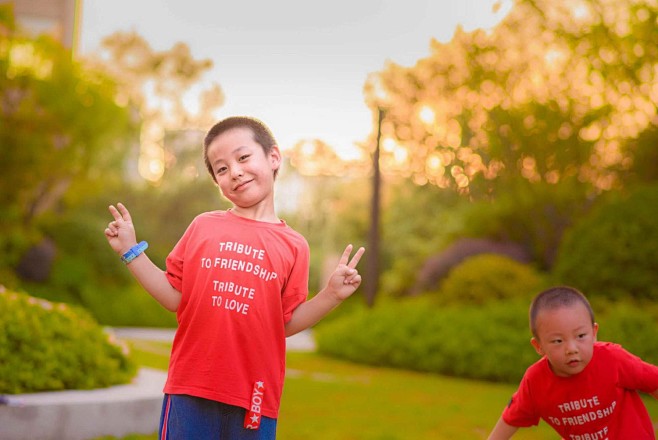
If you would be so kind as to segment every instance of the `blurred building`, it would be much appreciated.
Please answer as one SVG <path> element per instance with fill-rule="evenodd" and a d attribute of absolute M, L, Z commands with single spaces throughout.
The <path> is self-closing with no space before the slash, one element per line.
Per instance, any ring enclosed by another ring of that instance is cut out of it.
<path fill-rule="evenodd" d="M 79 34 L 79 24 L 82 0 L 0 0 L 0 4 L 8 3 L 13 5 L 16 23 L 20 30 L 30 35 L 35 36 L 45 34 L 50 35 L 59 41 L 67 48 L 76 53 L 78 48 Z"/>

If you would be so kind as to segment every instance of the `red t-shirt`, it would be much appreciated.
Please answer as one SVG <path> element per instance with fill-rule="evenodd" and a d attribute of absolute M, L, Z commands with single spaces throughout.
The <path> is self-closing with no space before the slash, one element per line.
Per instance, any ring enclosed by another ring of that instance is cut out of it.
<path fill-rule="evenodd" d="M 511 426 L 526 427 L 538 424 L 540 418 L 547 422 L 565 439 L 572 440 L 617 439 L 655 439 L 654 429 L 646 409 L 637 391 L 650 393 L 658 389 L 658 367 L 645 362 L 616 344 L 597 342 L 594 346 L 594 352 L 591 361 L 581 373 L 570 377 L 559 377 L 553 373 L 545 357 L 528 368 L 519 387 L 503 414 L 503 420 Z"/>
<path fill-rule="evenodd" d="M 277 418 L 285 373 L 285 323 L 289 321 L 295 308 L 306 300 L 308 291 L 309 248 L 305 239 L 283 222 L 277 224 L 255 221 L 237 216 L 229 211 L 216 211 L 202 214 L 195 218 L 166 260 L 166 274 L 171 285 L 183 294 L 177 311 L 178 327 L 173 343 L 167 380 L 164 389 L 164 393 L 192 395 L 250 409 L 255 382 L 262 382 L 265 387 L 261 410 L 266 417 Z"/>

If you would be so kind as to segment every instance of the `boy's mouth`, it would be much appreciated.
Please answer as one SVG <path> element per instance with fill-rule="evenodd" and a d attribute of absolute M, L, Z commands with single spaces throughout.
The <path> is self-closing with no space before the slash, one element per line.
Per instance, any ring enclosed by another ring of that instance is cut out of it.
<path fill-rule="evenodd" d="M 574 367 L 580 364 L 580 360 L 576 359 L 575 359 L 567 361 L 567 365 L 570 367 Z"/>
<path fill-rule="evenodd" d="M 246 185 L 252 181 L 250 180 L 246 181 L 241 182 L 232 189 L 235 191 L 237 191 L 241 189 Z"/>

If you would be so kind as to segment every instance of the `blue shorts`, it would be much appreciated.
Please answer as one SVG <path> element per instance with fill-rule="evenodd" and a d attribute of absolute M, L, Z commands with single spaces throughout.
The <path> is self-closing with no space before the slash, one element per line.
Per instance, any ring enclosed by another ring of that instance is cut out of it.
<path fill-rule="evenodd" d="M 245 409 L 215 401 L 186 395 L 174 395 L 166 394 L 164 398 L 159 428 L 158 440 L 203 440 L 207 439 L 220 440 L 274 440 L 276 436 L 276 428 L 277 420 L 262 416 L 259 430 L 244 429 Z"/>

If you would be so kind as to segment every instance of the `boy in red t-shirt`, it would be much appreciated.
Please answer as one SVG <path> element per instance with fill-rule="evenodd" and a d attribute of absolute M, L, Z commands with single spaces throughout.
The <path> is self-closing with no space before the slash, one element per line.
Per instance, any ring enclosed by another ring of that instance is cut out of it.
<path fill-rule="evenodd" d="M 489 440 L 509 439 L 519 428 L 537 425 L 541 418 L 565 439 L 582 440 L 587 439 L 634 440 L 655 439 L 654 428 L 638 391 L 649 393 L 658 399 L 658 367 L 647 363 L 613 343 L 595 342 L 598 329 L 591 306 L 583 294 L 571 287 L 559 286 L 541 292 L 532 302 L 529 315 L 532 334 L 531 344 L 543 358 L 528 368 L 517 390 L 490 435 Z"/>
<path fill-rule="evenodd" d="M 204 139 L 204 155 L 207 168 L 220 191 L 234 205 L 228 210 L 203 213 L 194 219 L 167 258 L 165 272 L 157 267 L 145 254 L 146 242 L 138 243 L 130 214 L 124 205 L 109 206 L 113 218 L 104 232 L 113 250 L 119 254 L 137 280 L 164 308 L 177 313 L 178 327 L 173 343 L 160 425 L 160 439 L 274 439 L 285 371 L 285 338 L 312 326 L 354 292 L 362 282 L 356 266 L 365 250 L 361 247 L 350 260 L 352 245 L 347 246 L 325 288 L 308 301 L 309 248 L 305 239 L 276 216 L 274 205 L 274 181 L 281 162 L 281 154 L 270 131 L 261 121 L 247 117 L 231 117 L 220 121 L 211 128 Z"/>

